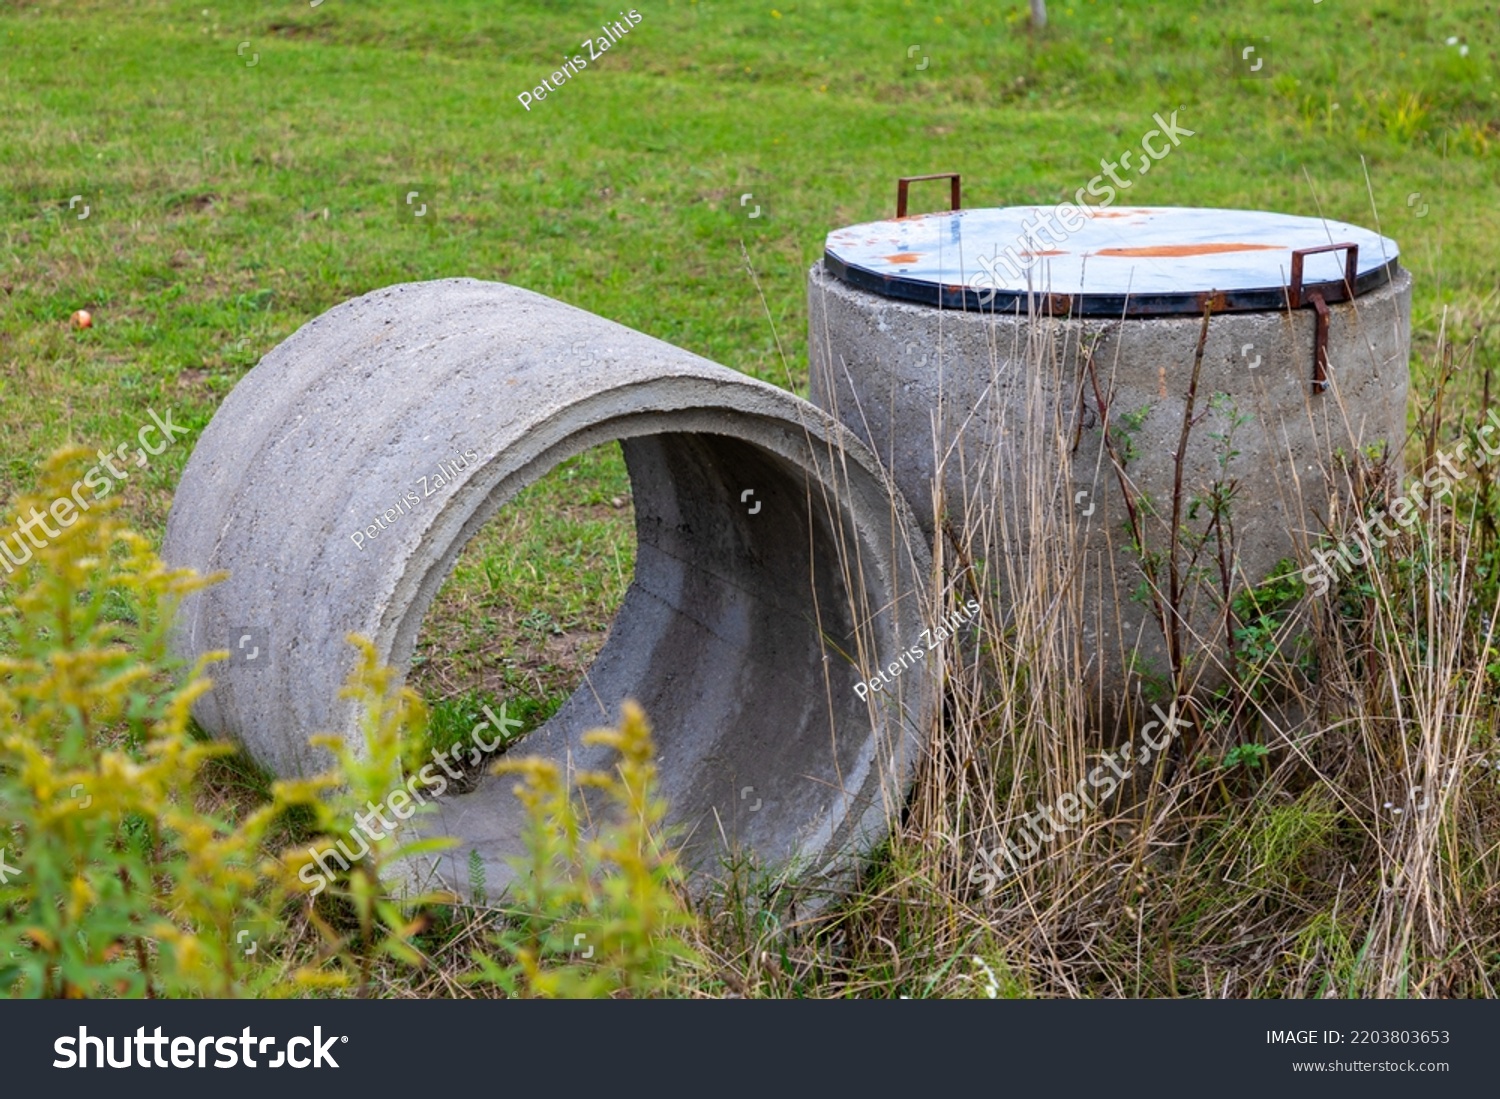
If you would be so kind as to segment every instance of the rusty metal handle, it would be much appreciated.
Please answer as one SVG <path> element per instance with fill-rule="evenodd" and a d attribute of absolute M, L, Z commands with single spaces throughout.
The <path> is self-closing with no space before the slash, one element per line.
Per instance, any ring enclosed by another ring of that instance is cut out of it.
<path fill-rule="evenodd" d="M 960 198 L 961 186 L 959 173 L 938 173 L 898 178 L 897 219 L 906 217 L 909 184 L 913 182 L 940 179 L 951 179 L 951 211 L 958 211 L 961 207 Z"/>
<path fill-rule="evenodd" d="M 1354 289 L 1357 273 L 1358 245 L 1352 241 L 1292 250 L 1291 278 L 1289 290 L 1289 303 L 1292 308 L 1300 308 L 1302 303 L 1304 260 L 1308 255 L 1343 250 L 1347 250 L 1345 273 L 1346 290 L 1351 300 L 1354 296 Z"/>
<path fill-rule="evenodd" d="M 1291 277 L 1288 295 L 1290 308 L 1300 308 L 1303 303 L 1304 279 L 1304 258 L 1309 255 L 1347 249 L 1344 283 L 1349 300 L 1354 299 L 1357 268 L 1358 245 L 1351 241 L 1309 248 L 1293 250 Z M 1327 371 L 1328 364 L 1327 345 L 1330 317 L 1323 289 L 1315 288 L 1307 294 L 1307 299 L 1316 311 L 1314 339 L 1314 367 L 1312 383 L 1315 392 L 1322 393 L 1328 388 Z"/>

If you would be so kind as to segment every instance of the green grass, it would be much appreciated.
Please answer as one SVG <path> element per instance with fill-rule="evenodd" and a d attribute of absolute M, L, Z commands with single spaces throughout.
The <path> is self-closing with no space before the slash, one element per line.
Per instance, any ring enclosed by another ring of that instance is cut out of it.
<path fill-rule="evenodd" d="M 960 170 L 968 207 L 1066 199 L 1166 113 L 1196 132 L 1121 198 L 1131 204 L 1271 209 L 1365 223 L 1396 239 L 1415 278 L 1413 404 L 1427 406 L 1440 327 L 1454 346 L 1472 345 L 1471 369 L 1448 386 L 1473 409 L 1478 378 L 1500 358 L 1493 316 L 1500 249 L 1500 36 L 1490 3 L 1387 0 L 1319 4 L 1279 0 L 1229 12 L 1220 3 L 1054 0 L 1046 33 L 1028 31 L 1023 4 L 955 5 L 883 0 L 774 5 L 670 0 L 638 7 L 644 20 L 604 56 L 527 112 L 517 101 L 616 9 L 581 3 L 382 0 L 233 4 L 52 0 L 0 3 L 0 348 L 0 500 L 34 484 L 40 459 L 66 440 L 106 449 L 132 437 L 154 407 L 197 432 L 258 359 L 295 329 L 340 301 L 395 282 L 458 276 L 507 281 L 571 303 L 777 384 L 805 389 L 805 273 L 830 229 L 892 214 L 896 176 Z M 616 446 L 570 460 L 511 503 L 465 551 L 422 632 L 412 677 L 434 708 L 434 740 L 461 739 L 482 702 L 504 701 L 531 726 L 557 707 L 601 644 L 634 565 L 629 483 Z M 1288 879 L 1326 830 L 1324 816 L 1297 805 L 1244 833 L 1246 869 Z M 179 441 L 124 486 L 127 520 L 158 537 L 192 440 Z M 1303 934 L 1309 966 L 1345 966 L 1360 940 L 1322 915 Z M 1256 41 L 1270 59 L 1266 79 L 1238 79 L 1230 61 L 1238 41 Z M 430 211 L 421 224 L 403 216 L 401 197 L 416 188 Z M 95 327 L 77 332 L 67 319 L 79 307 L 92 311 Z M 936 184 L 913 193 L 918 210 L 941 201 Z M 925 988 L 897 967 L 879 980 Z"/>
<path fill-rule="evenodd" d="M 947 168 L 964 172 L 969 205 L 1062 199 L 1171 108 L 1197 133 L 1129 191 L 1129 202 L 1268 208 L 1374 222 L 1365 172 L 1385 229 L 1417 275 L 1418 334 L 1430 338 L 1441 305 L 1471 306 L 1491 290 L 1500 219 L 1494 18 L 1483 4 L 1364 3 L 1319 9 L 1290 0 L 1226 22 L 1214 4 L 1054 3 L 1052 27 L 1034 41 L 1010 9 L 885 2 L 791 7 L 676 2 L 649 6 L 630 36 L 528 113 L 515 99 L 600 21 L 592 4 L 375 3 L 329 0 L 316 9 L 284 4 L 202 5 L 50 3 L 0 14 L 0 71 L 9 111 L 0 145 L 5 233 L 4 414 L 12 458 L 29 463 L 69 432 L 102 446 L 153 400 L 182 403 L 203 417 L 256 359 L 294 328 L 340 300 L 394 281 L 462 275 L 507 280 L 597 312 L 764 378 L 786 379 L 739 244 L 757 270 L 795 377 L 802 373 L 804 271 L 829 228 L 890 213 L 896 175 Z M 1233 39 L 1268 36 L 1272 77 L 1233 81 L 1228 58 Z M 431 208 L 425 229 L 398 221 L 398 196 L 419 183 Z M 75 335 L 63 322 L 80 305 L 94 309 L 97 328 Z M 89 220 L 79 223 L 66 205 L 74 193 L 92 203 Z M 737 200 L 747 191 L 766 212 L 752 222 Z M 925 71 L 905 55 L 913 43 L 930 59 Z M 1443 42 L 1463 35 L 1468 57 Z"/>
<path fill-rule="evenodd" d="M 805 273 L 830 228 L 890 214 L 895 176 L 947 168 L 965 173 L 967 205 L 1054 201 L 1068 196 L 1150 126 L 1154 112 L 1176 110 L 1194 135 L 1121 198 L 1132 203 L 1267 208 L 1380 224 L 1416 274 L 1415 351 L 1430 350 L 1445 309 L 1451 334 L 1474 328 L 1500 252 L 1500 158 L 1494 22 L 1483 5 L 1270 3 L 1227 23 L 1213 4 L 1054 3 L 1048 32 L 1030 35 L 1019 4 L 994 8 L 887 2 L 787 6 L 678 2 L 648 5 L 632 33 L 528 112 L 517 100 L 602 20 L 591 4 L 382 3 L 330 0 L 316 8 L 289 4 L 55 3 L 0 8 L 0 75 L 9 112 L 0 137 L 0 430 L 6 441 L 0 493 L 29 486 L 40 457 L 69 438 L 99 448 L 129 437 L 150 407 L 169 407 L 196 430 L 257 359 L 298 326 L 342 300 L 393 282 L 461 275 L 509 281 L 588 309 L 765 379 L 800 388 L 805 377 Z M 525 552 L 505 560 L 468 553 L 456 579 L 465 608 L 427 634 L 537 671 L 531 689 L 562 690 L 538 644 L 516 661 L 518 619 L 566 631 L 603 629 L 628 577 L 628 515 L 583 517 L 574 505 L 628 494 L 620 464 L 594 463 L 528 498 L 515 536 Z M 131 520 L 159 532 L 190 446 L 180 442 L 126 486 Z M 1268 79 L 1231 78 L 1232 43 L 1253 37 L 1271 57 Z M 565 567 L 528 577 L 528 556 L 539 542 L 564 549 Z M 411 187 L 431 206 L 421 226 L 397 212 Z M 93 312 L 95 327 L 78 333 L 66 321 L 78 307 Z M 1495 360 L 1494 332 L 1481 334 L 1480 364 Z"/>
<path fill-rule="evenodd" d="M 466 546 L 428 614 L 413 660 L 413 682 L 429 700 L 465 697 L 474 690 L 486 692 L 510 704 L 513 717 L 521 707 L 551 711 L 568 695 L 600 647 L 633 573 L 634 547 L 629 481 L 617 443 L 569 459 L 520 494 Z"/>

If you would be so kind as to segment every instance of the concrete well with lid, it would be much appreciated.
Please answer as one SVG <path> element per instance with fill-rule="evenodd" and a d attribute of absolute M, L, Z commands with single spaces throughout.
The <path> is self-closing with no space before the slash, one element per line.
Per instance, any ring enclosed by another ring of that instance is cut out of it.
<path fill-rule="evenodd" d="M 1407 401 L 1411 281 L 1390 238 L 1345 222 L 1259 211 L 1182 208 L 960 208 L 959 178 L 952 176 L 952 210 L 906 217 L 903 179 L 896 218 L 833 230 L 809 276 L 811 397 L 872 446 L 951 568 L 985 574 L 1003 604 L 1017 577 L 1061 554 L 1082 598 L 1077 630 L 1090 692 L 1112 714 L 1124 698 L 1211 688 L 1225 681 L 1225 590 L 1236 591 L 1312 563 L 1310 549 L 1326 529 L 1346 456 L 1385 454 L 1398 472 Z M 1174 499 L 1177 519 L 1178 636 L 1178 679 L 1134 534 L 1144 530 L 1159 593 L 1167 595 Z"/>

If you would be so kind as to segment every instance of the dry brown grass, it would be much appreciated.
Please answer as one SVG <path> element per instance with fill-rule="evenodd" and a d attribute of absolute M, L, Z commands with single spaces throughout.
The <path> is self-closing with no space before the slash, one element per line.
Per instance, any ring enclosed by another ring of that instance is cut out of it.
<path fill-rule="evenodd" d="M 964 472 L 994 492 L 937 546 L 934 619 L 979 591 L 984 601 L 981 643 L 947 653 L 947 698 L 910 805 L 865 881 L 830 912 L 804 918 L 779 888 L 741 867 L 707 910 L 701 949 L 713 964 L 701 990 L 751 996 L 1322 997 L 1493 996 L 1500 971 L 1500 817 L 1496 785 L 1497 672 L 1494 634 L 1500 619 L 1492 472 L 1474 464 L 1456 496 L 1319 599 L 1305 593 L 1259 623 L 1262 659 L 1194 651 L 1192 667 L 1217 662 L 1235 671 L 1228 690 L 1189 703 L 1192 676 L 1178 678 L 1194 728 L 1155 759 L 1150 779 L 1084 817 L 988 895 L 970 874 L 1022 817 L 1078 788 L 1110 739 L 1093 730 L 1089 659 L 1080 641 L 1087 598 L 1078 559 L 1080 527 L 1067 498 L 1070 426 L 1041 400 L 1041 385 L 988 468 Z M 1452 349 L 1444 342 L 1414 377 L 1412 393 L 1437 392 L 1418 404 L 1411 466 L 1477 425 L 1488 406 L 1489 382 L 1474 365 L 1474 343 Z M 1343 497 L 1342 527 L 1404 489 L 1382 463 L 1328 457 L 1327 470 Z M 1034 378 L 1066 360 L 1043 340 L 1026 352 Z M 1239 744 L 1264 747 L 1258 766 L 1225 762 Z M 1445 408 L 1444 392 L 1484 393 L 1464 409 Z"/>

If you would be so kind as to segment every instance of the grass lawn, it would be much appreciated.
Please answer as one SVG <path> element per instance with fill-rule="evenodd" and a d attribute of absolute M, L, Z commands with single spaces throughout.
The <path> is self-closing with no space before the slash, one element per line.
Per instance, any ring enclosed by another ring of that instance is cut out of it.
<path fill-rule="evenodd" d="M 1395 238 L 1414 277 L 1412 416 L 1430 404 L 1443 344 L 1463 351 L 1465 368 L 1448 383 L 1449 417 L 1468 419 L 1500 354 L 1500 20 L 1481 0 L 1268 0 L 1245 8 L 1193 2 L 1054 0 L 1045 32 L 1030 31 L 1023 2 L 985 5 L 876 0 L 789 4 L 650 0 L 633 30 L 543 101 L 518 101 L 619 12 L 587 3 L 382 0 L 217 4 L 136 0 L 0 2 L 0 502 L 33 485 L 43 457 L 66 441 L 110 450 L 165 409 L 193 433 L 128 478 L 126 516 L 157 541 L 193 440 L 234 384 L 290 332 L 341 301 L 396 282 L 463 276 L 504 281 L 547 294 L 777 384 L 806 393 L 806 272 L 832 228 L 893 215 L 898 175 L 961 171 L 967 207 L 1062 202 L 1166 115 L 1193 134 L 1130 188 L 1127 203 L 1261 209 L 1350 220 Z M 632 573 L 630 484 L 615 446 L 568 461 L 495 519 L 466 550 L 425 625 L 412 681 L 457 724 L 480 698 L 520 698 L 537 721 L 568 694 L 601 642 Z M 773 994 L 824 994 L 822 970 L 811 964 L 794 977 L 759 974 L 744 981 Z M 1298 851 L 1333 841 L 1322 803 L 1285 827 Z M 1178 975 L 1163 931 L 1165 960 L 1143 989 L 1202 995 L 1204 982 Z M 911 973 L 871 969 L 847 989 L 912 992 Z M 1086 990 L 1087 981 L 1032 972 L 1015 987 L 1039 995 Z M 1304 921 L 1281 931 L 1297 943 L 1348 938 Z M 1317 991 L 1287 976 L 1243 991 Z M 1236 60 L 1248 44 L 1267 62 L 1253 74 Z M 943 190 L 914 191 L 917 209 L 937 207 Z M 68 323 L 77 309 L 92 313 L 90 329 Z M 1117 978 L 1101 978 L 1091 991 L 1123 989 Z M 1192 901 L 1169 926 L 1191 926 Z"/>

